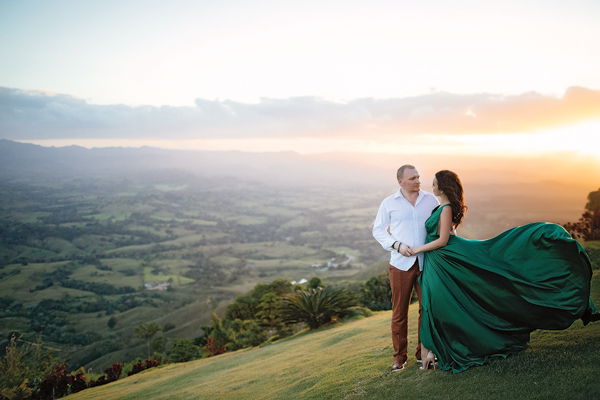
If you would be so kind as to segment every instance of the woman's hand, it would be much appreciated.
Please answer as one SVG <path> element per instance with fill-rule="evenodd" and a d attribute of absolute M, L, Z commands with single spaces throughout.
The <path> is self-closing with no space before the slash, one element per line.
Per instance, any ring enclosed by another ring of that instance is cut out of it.
<path fill-rule="evenodd" d="M 421 246 L 412 247 L 408 246 L 407 246 L 408 248 L 407 253 L 409 253 L 409 256 L 413 256 L 419 254 L 417 253 L 421 252 Z"/>

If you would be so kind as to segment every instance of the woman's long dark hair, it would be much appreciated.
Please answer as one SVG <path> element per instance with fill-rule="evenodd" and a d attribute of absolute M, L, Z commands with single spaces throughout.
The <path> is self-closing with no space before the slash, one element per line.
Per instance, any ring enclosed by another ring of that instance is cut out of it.
<path fill-rule="evenodd" d="M 456 173 L 448 170 L 443 170 L 436 173 L 435 176 L 437 183 L 438 189 L 444 193 L 448 197 L 452 210 L 452 225 L 456 228 L 461 224 L 467 210 L 464 198 L 464 193 L 461 181 Z"/>

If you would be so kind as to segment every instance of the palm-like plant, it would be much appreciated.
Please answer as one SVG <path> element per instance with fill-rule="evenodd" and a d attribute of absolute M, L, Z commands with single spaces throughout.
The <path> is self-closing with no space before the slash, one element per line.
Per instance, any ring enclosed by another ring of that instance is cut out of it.
<path fill-rule="evenodd" d="M 283 322 L 291 323 L 306 322 L 310 329 L 315 329 L 325 323 L 329 323 L 334 316 L 342 315 L 351 307 L 356 306 L 356 301 L 351 293 L 343 289 L 335 289 L 330 287 L 322 288 L 310 289 L 298 292 L 293 296 L 285 298 L 282 302 L 281 309 L 281 318 Z"/>

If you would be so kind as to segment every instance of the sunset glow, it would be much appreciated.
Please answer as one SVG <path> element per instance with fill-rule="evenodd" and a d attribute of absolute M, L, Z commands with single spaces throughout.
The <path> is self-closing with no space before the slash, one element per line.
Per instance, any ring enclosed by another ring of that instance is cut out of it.
<path fill-rule="evenodd" d="M 34 8 L 11 2 L 0 5 L 0 38 L 4 39 L 0 60 L 0 138 L 48 146 L 127 147 L 150 146 L 171 149 L 268 152 L 289 151 L 305 154 L 347 151 L 369 153 L 487 155 L 526 157 L 562 152 L 600 157 L 600 57 L 591 50 L 600 34 L 600 2 L 555 3 L 551 8 L 542 2 L 492 1 L 483 3 L 461 0 L 457 3 L 383 1 L 367 5 L 357 2 L 307 2 L 302 6 L 269 1 L 208 4 L 182 0 L 170 4 L 133 1 L 95 4 L 62 0 L 50 4 L 39 1 Z M 45 41 L 33 39 L 43 34 Z"/>
<path fill-rule="evenodd" d="M 317 138 L 305 137 L 281 138 L 213 139 L 178 140 L 84 139 L 44 140 L 31 140 L 22 142 L 58 147 L 76 145 L 88 148 L 99 147 L 135 147 L 148 146 L 168 149 L 214 151 L 233 151 L 269 152 L 292 151 L 302 154 L 309 154 L 333 152 L 357 152 L 395 154 L 442 154 L 508 156 L 515 157 L 525 157 L 564 152 L 595 156 L 600 160 L 600 122 L 594 122 L 537 133 L 507 134 L 492 135 L 488 134 L 474 135 L 421 135 L 388 142 L 375 140 L 332 138 Z"/>

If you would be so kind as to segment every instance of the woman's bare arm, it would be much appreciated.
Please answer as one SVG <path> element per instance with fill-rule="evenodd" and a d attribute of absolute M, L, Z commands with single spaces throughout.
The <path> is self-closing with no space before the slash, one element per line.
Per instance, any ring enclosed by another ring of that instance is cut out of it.
<path fill-rule="evenodd" d="M 448 242 L 450 236 L 450 232 L 452 228 L 452 211 L 451 207 L 444 207 L 440 215 L 439 220 L 439 238 L 429 243 L 423 245 L 410 248 L 412 255 L 422 252 L 429 251 L 445 246 Z"/>

